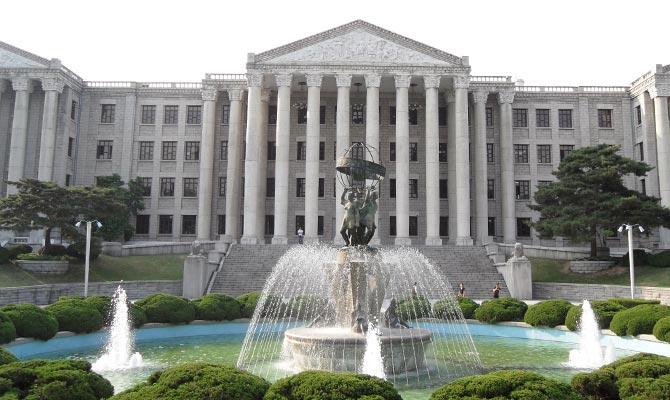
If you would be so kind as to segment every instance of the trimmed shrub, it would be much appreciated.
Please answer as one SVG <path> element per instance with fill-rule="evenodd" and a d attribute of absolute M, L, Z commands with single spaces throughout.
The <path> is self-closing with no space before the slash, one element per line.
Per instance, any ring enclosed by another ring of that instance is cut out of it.
<path fill-rule="evenodd" d="M 45 307 L 46 311 L 53 313 L 58 321 L 59 330 L 64 331 L 69 331 L 77 333 L 87 333 L 99 330 L 103 325 L 103 317 L 94 305 L 81 299 L 73 298 L 62 299 L 57 302 Z"/>
<path fill-rule="evenodd" d="M 428 299 L 422 296 L 411 298 L 404 299 L 399 302 L 397 312 L 399 317 L 404 320 L 415 320 L 421 318 L 426 318 L 431 316 L 431 305 Z"/>
<path fill-rule="evenodd" d="M 0 265 L 9 263 L 10 259 L 10 252 L 7 248 L 0 246 Z"/>
<path fill-rule="evenodd" d="M 657 321 L 664 317 L 670 316 L 670 307 L 656 304 L 645 304 L 621 311 L 615 314 L 610 324 L 610 329 L 616 334 L 620 336 L 628 335 L 633 336 L 641 334 L 651 334 Z"/>
<path fill-rule="evenodd" d="M 0 365 L 2 365 L 18 361 L 18 358 L 12 354 L 12 353 L 5 349 L 1 347 L 0 348 Z"/>
<path fill-rule="evenodd" d="M 619 380 L 619 397 L 624 400 L 653 399 L 670 399 L 670 375 L 665 375 L 657 379 L 649 378 L 627 378 Z"/>
<path fill-rule="evenodd" d="M 67 255 L 67 251 L 65 247 L 65 246 L 54 244 L 50 244 L 52 245 L 44 246 L 39 249 L 37 253 L 41 255 L 50 256 L 56 256 L 61 257 Z"/>
<path fill-rule="evenodd" d="M 667 342 L 670 342 L 670 317 L 665 317 L 658 320 L 654 326 L 653 331 L 653 335 L 659 340 Z"/>
<path fill-rule="evenodd" d="M 144 310 L 137 305 L 133 303 L 130 306 L 130 314 L 131 322 L 136 329 L 147 323 L 148 319 L 146 314 Z"/>
<path fill-rule="evenodd" d="M 0 311 L 0 344 L 8 343 L 12 341 L 16 338 L 16 330 L 14 325 L 11 319 L 4 313 Z"/>
<path fill-rule="evenodd" d="M 645 251 L 641 249 L 633 249 L 634 263 L 637 265 L 646 265 L 649 254 Z M 626 252 L 621 258 L 619 264 L 628 267 L 629 265 L 629 252 Z"/>
<path fill-rule="evenodd" d="M 9 399 L 24 398 L 32 400 L 46 399 L 53 400 L 89 400 L 106 399 L 113 395 L 113 386 L 103 377 L 91 371 L 89 362 L 77 360 L 58 360 L 54 361 L 40 360 L 33 361 L 17 362 L 0 366 L 0 382 L 5 382 L 5 387 L 0 383 L 0 397 Z M 1 397 L 4 393 L 8 397 Z"/>
<path fill-rule="evenodd" d="M 301 320 L 312 319 L 322 314 L 329 306 L 327 300 L 314 295 L 302 295 L 291 298 L 286 305 L 284 313 L 284 316 Z"/>
<path fill-rule="evenodd" d="M 627 309 L 640 305 L 647 304 L 660 304 L 660 300 L 633 299 L 629 298 L 611 298 L 606 301 L 620 305 Z"/>
<path fill-rule="evenodd" d="M 74 242 L 67 247 L 67 255 L 76 259 L 82 262 L 85 260 L 86 254 L 86 239 L 84 235 L 80 235 Z M 93 261 L 99 257 L 102 251 L 102 242 L 100 238 L 96 237 L 91 237 L 90 257 L 90 261 Z"/>
<path fill-rule="evenodd" d="M 585 397 L 590 399 L 613 400 L 619 400 L 618 393 L 617 380 L 613 370 L 608 368 L 604 368 L 588 373 L 579 373 L 572 378 L 571 385 L 575 390 Z"/>
<path fill-rule="evenodd" d="M 191 302 L 184 298 L 160 293 L 151 295 L 135 303 L 139 308 L 143 310 L 146 315 L 148 322 L 177 324 L 188 323 L 195 319 L 195 307 Z"/>
<path fill-rule="evenodd" d="M 453 311 L 450 306 L 452 300 L 447 298 L 436 302 L 433 306 L 433 311 L 434 315 L 438 318 L 447 319 L 451 317 Z M 469 298 L 459 297 L 457 301 L 463 315 L 467 319 L 473 319 L 475 310 L 480 306 L 478 304 Z"/>
<path fill-rule="evenodd" d="M 10 260 L 12 260 L 16 259 L 19 254 L 23 254 L 32 253 L 33 250 L 32 247 L 26 244 L 21 244 L 17 245 L 11 246 L 8 247 Z"/>
<path fill-rule="evenodd" d="M 670 251 L 666 250 L 656 254 L 651 254 L 646 257 L 646 265 L 659 268 L 666 268 L 670 267 Z"/>
<path fill-rule="evenodd" d="M 15 327 L 17 336 L 42 340 L 47 340 L 53 337 L 58 331 L 58 322 L 53 314 L 32 304 L 21 304 L 19 305 L 8 305 L 1 309 L 12 321 Z"/>
<path fill-rule="evenodd" d="M 558 325 L 562 325 L 565 321 L 566 316 L 572 305 L 571 303 L 565 300 L 557 299 L 559 300 L 549 300 L 540 302 L 530 306 L 524 316 L 524 322 L 525 322 L 533 326 L 541 326 L 554 327 Z"/>
<path fill-rule="evenodd" d="M 307 371 L 282 379 L 274 383 L 268 390 L 263 400 L 310 400 L 314 399 L 325 400 L 401 400 L 400 396 L 392 384 L 379 378 L 366 375 L 350 373 L 337 373 L 322 371 Z"/>
<path fill-rule="evenodd" d="M 602 329 L 608 329 L 611 321 L 615 314 L 618 312 L 626 309 L 623 305 L 609 301 L 596 300 L 596 301 L 591 302 L 591 306 L 599 326 Z M 578 324 L 581 317 L 582 307 L 581 305 L 577 306 L 572 306 L 568 312 L 565 319 L 565 324 L 569 330 L 574 331 L 578 330 Z"/>
<path fill-rule="evenodd" d="M 537 399 L 566 400 L 581 400 L 580 395 L 569 385 L 544 377 L 536 373 L 516 370 L 503 370 L 481 375 L 476 375 L 463 378 L 454 381 L 441 387 L 431 395 L 430 400 L 457 400 L 466 399 L 470 400 L 489 399 L 511 399 L 528 400 Z"/>
<path fill-rule="evenodd" d="M 513 298 L 498 298 L 500 299 L 489 300 L 482 303 L 480 307 L 475 310 L 475 318 L 481 322 L 494 323 L 505 321 L 522 321 L 527 310 L 528 306 L 523 302 Z"/>
<path fill-rule="evenodd" d="M 106 325 L 110 324 L 113 317 L 111 314 L 111 308 L 112 306 L 111 301 L 111 297 L 100 295 L 95 296 L 91 296 L 81 299 L 86 303 L 93 307 L 100 313 L 103 318 L 104 324 Z M 64 300 L 63 296 L 58 300 Z"/>
<path fill-rule="evenodd" d="M 217 321 L 238 319 L 241 316 L 239 303 L 236 299 L 229 296 L 218 294 L 208 294 L 197 300 L 193 301 L 196 313 L 196 319 Z"/>
<path fill-rule="evenodd" d="M 114 400 L 147 400 L 170 399 L 193 400 L 207 399 L 238 400 L 262 400 L 269 386 L 264 379 L 232 367 L 203 363 L 188 363 L 156 372 L 148 378 L 146 383 L 140 384 L 113 397 Z"/>
<path fill-rule="evenodd" d="M 237 299 L 240 304 L 241 312 L 241 316 L 244 318 L 250 318 L 252 317 L 261 295 L 261 292 L 255 291 L 256 292 L 251 292 L 240 295 Z"/>

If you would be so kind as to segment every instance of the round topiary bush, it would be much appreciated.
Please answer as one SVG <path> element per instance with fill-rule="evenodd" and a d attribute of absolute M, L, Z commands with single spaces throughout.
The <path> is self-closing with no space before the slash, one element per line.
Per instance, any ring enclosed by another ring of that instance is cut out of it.
<path fill-rule="evenodd" d="M 616 334 L 620 336 L 628 335 L 633 336 L 641 334 L 651 334 L 657 321 L 664 317 L 670 316 L 670 307 L 656 304 L 643 304 L 632 308 L 621 311 L 615 314 L 610 324 L 610 329 Z"/>
<path fill-rule="evenodd" d="M 77 333 L 87 333 L 99 330 L 103 325 L 103 317 L 95 306 L 85 300 L 74 298 L 62 299 L 46 307 L 45 310 L 52 313 L 57 318 L 59 330 L 64 331 L 69 331 Z"/>
<path fill-rule="evenodd" d="M 16 329 L 11 319 L 4 313 L 0 311 L 0 344 L 8 343 L 12 341 L 16 338 Z"/>
<path fill-rule="evenodd" d="M 627 298 L 611 298 L 606 301 L 620 305 L 627 309 L 640 305 L 647 304 L 660 304 L 660 300 L 635 299 Z"/>
<path fill-rule="evenodd" d="M 536 373 L 516 370 L 503 370 L 481 375 L 471 376 L 459 379 L 443 386 L 431 395 L 430 400 L 457 400 L 466 399 L 470 400 L 489 399 L 517 399 L 530 400 L 534 399 L 569 400 L 581 400 L 580 395 L 569 385 L 544 377 Z"/>
<path fill-rule="evenodd" d="M 381 379 L 372 376 L 350 373 L 337 373 L 322 371 L 307 371 L 282 379 L 274 383 L 268 390 L 264 400 L 338 400 L 342 399 L 353 400 L 401 400 L 400 396 L 392 384 Z"/>
<path fill-rule="evenodd" d="M 646 264 L 653 267 L 660 268 L 666 268 L 670 267 L 670 251 L 666 250 L 656 254 L 648 255 L 646 258 Z"/>
<path fill-rule="evenodd" d="M 261 295 L 261 292 L 255 291 L 256 292 L 251 292 L 240 295 L 237 299 L 240 304 L 241 310 L 241 316 L 244 318 L 249 318 L 253 317 L 254 312 Z"/>
<path fill-rule="evenodd" d="M 208 294 L 197 300 L 193 301 L 196 312 L 196 319 L 205 320 L 211 320 L 216 321 L 239 319 L 241 315 L 240 308 L 240 303 L 234 298 L 220 294 Z"/>
<path fill-rule="evenodd" d="M 453 300 L 449 299 L 444 299 L 437 302 L 433 305 L 433 314 L 438 318 L 447 319 L 453 317 L 454 311 L 450 305 Z M 469 298 L 460 297 L 456 300 L 465 319 L 473 319 L 475 310 L 480 306 L 478 304 Z"/>
<path fill-rule="evenodd" d="M 399 317 L 404 320 L 415 320 L 421 318 L 427 318 L 431 316 L 431 305 L 428 299 L 422 296 L 411 298 L 404 299 L 399 302 L 397 312 Z"/>
<path fill-rule="evenodd" d="M 18 255 L 32 253 L 33 250 L 32 247 L 26 244 L 18 244 L 20 245 L 16 245 L 8 247 L 10 260 L 12 260 L 16 259 Z"/>
<path fill-rule="evenodd" d="M 540 326 L 555 327 L 564 323 L 567 314 L 572 305 L 571 303 L 565 300 L 558 299 L 556 300 L 549 300 L 540 302 L 530 306 L 527 310 L 524 316 L 524 322 L 525 322 L 533 326 Z"/>
<path fill-rule="evenodd" d="M 146 314 L 143 309 L 136 304 L 132 303 L 129 308 L 130 312 L 130 316 L 131 322 L 136 329 L 147 323 L 148 319 Z"/>
<path fill-rule="evenodd" d="M 587 373 L 579 373 L 572 378 L 571 384 L 573 388 L 583 396 L 590 399 L 617 400 L 618 398 L 618 388 L 616 382 L 617 380 L 613 370 L 608 368 L 606 368 Z"/>
<path fill-rule="evenodd" d="M 158 294 L 151 295 L 134 303 L 145 312 L 148 322 L 177 324 L 188 323 L 195 319 L 195 307 L 191 302 L 184 298 L 166 294 Z"/>
<path fill-rule="evenodd" d="M 653 331 L 654 336 L 659 340 L 667 342 L 670 342 L 670 317 L 665 317 L 658 320 L 654 326 Z"/>
<path fill-rule="evenodd" d="M 113 386 L 103 377 L 91 371 L 89 362 L 77 360 L 58 360 L 54 361 L 40 360 L 17 362 L 0 366 L 0 383 L 4 378 L 6 385 L 0 384 L 0 398 L 14 399 L 47 400 L 88 400 L 107 399 L 113 395 Z"/>
<path fill-rule="evenodd" d="M 22 304 L 18 305 L 8 305 L 1 309 L 12 321 L 15 327 L 17 336 L 42 340 L 47 340 L 53 337 L 58 331 L 58 322 L 53 314 L 43 309 L 32 304 Z"/>
<path fill-rule="evenodd" d="M 8 364 L 14 362 L 18 361 L 18 358 L 11 353 L 7 350 L 1 347 L 0 348 L 0 365 Z"/>
<path fill-rule="evenodd" d="M 613 316 L 618 312 L 626 309 L 623 305 L 613 302 L 600 300 L 591 302 L 591 306 L 597 320 L 598 324 L 601 329 L 608 329 Z M 569 330 L 576 331 L 581 317 L 582 307 L 581 305 L 577 306 L 572 306 L 568 312 L 565 319 L 565 324 Z"/>
<path fill-rule="evenodd" d="M 112 304 L 111 303 L 111 296 L 95 295 L 97 296 L 90 296 L 82 299 L 84 302 L 96 308 L 103 318 L 105 325 L 109 324 L 112 318 L 111 311 Z M 59 300 L 63 300 L 62 296 Z"/>
<path fill-rule="evenodd" d="M 233 367 L 202 363 L 189 363 L 170 368 L 164 371 L 157 372 L 148 378 L 147 382 L 134 387 L 113 397 L 112 400 L 154 400 L 165 399 L 198 400 L 202 399 L 243 400 L 262 400 L 269 386 L 267 382 L 263 379 Z"/>
<path fill-rule="evenodd" d="M 498 298 L 500 299 L 489 300 L 482 303 L 480 307 L 475 310 L 475 318 L 481 322 L 494 323 L 505 321 L 522 321 L 527 310 L 528 306 L 523 302 L 513 298 Z"/>

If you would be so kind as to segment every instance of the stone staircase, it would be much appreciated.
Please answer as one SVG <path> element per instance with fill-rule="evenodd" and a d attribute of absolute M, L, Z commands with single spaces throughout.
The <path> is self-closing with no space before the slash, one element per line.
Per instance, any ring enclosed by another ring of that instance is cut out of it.
<path fill-rule="evenodd" d="M 463 282 L 466 288 L 466 296 L 475 299 L 486 299 L 491 298 L 491 290 L 498 281 L 503 289 L 501 296 L 509 296 L 503 277 L 496 269 L 486 254 L 485 248 L 480 246 L 465 247 L 461 246 L 446 245 L 441 247 L 415 246 L 419 251 L 426 256 L 437 269 L 449 279 L 455 293 L 457 293 L 459 283 Z M 290 245 L 244 245 L 234 244 L 226 258 L 211 287 L 210 293 L 222 293 L 235 296 L 252 291 L 261 291 L 273 268 L 284 253 L 289 249 Z"/>

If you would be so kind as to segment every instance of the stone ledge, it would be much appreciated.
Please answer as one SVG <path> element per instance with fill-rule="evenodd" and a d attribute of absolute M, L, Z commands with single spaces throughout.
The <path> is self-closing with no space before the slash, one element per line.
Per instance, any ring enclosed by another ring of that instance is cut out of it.
<path fill-rule="evenodd" d="M 69 261 L 60 261 L 38 260 L 15 260 L 14 263 L 19 266 L 23 270 L 36 273 L 45 274 L 61 275 L 67 273 L 69 270 Z"/>
<path fill-rule="evenodd" d="M 616 261 L 601 261 L 579 260 L 571 260 L 570 263 L 570 271 L 576 273 L 585 274 L 598 272 L 606 270 L 614 266 Z"/>

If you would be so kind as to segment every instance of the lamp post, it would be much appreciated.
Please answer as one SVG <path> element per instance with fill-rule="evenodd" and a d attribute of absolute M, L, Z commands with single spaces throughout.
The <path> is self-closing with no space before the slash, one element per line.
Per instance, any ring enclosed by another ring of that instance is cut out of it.
<path fill-rule="evenodd" d="M 78 228 L 81 226 L 82 222 L 86 222 L 86 243 L 85 262 L 84 293 L 84 297 L 88 297 L 88 284 L 89 280 L 90 260 L 90 247 L 91 243 L 92 223 L 96 223 L 98 229 L 102 227 L 102 224 L 96 220 L 91 221 L 79 221 L 74 225 Z"/>
<path fill-rule="evenodd" d="M 634 227 L 638 227 L 640 233 L 644 232 L 644 228 L 638 224 L 622 224 L 618 229 L 618 233 L 622 233 L 624 229 L 628 231 L 628 245 L 629 261 L 630 281 L 630 285 L 631 299 L 634 298 L 634 263 L 633 240 L 633 231 Z"/>

